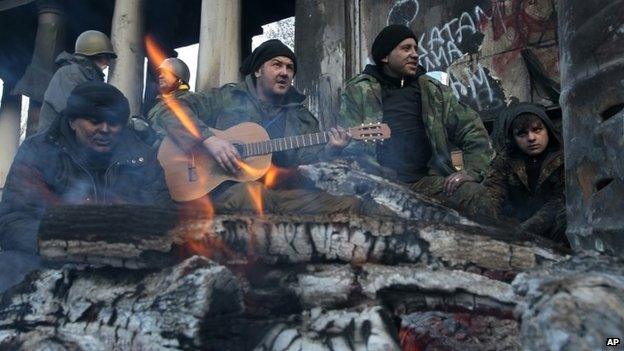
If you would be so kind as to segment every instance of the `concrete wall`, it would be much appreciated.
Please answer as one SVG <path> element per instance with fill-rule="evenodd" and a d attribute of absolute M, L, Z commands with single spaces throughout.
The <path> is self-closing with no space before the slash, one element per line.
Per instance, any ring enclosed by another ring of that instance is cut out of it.
<path fill-rule="evenodd" d="M 548 106 L 556 106 L 557 102 L 539 97 L 547 95 L 531 80 L 521 52 L 527 48 L 537 59 L 550 79 L 557 83 L 559 79 L 556 5 L 553 0 L 406 0 L 320 0 L 316 1 L 298 0 L 297 5 L 297 36 L 296 49 L 300 60 L 309 64 L 302 65 L 301 76 L 307 78 L 298 80 L 298 87 L 312 96 L 311 110 L 322 112 L 321 119 L 329 122 L 327 114 L 331 104 L 337 105 L 334 97 L 319 97 L 319 94 L 330 92 L 337 95 L 343 82 L 363 69 L 366 64 L 372 62 L 369 55 L 371 43 L 380 29 L 389 24 L 398 23 L 410 26 L 419 36 L 420 63 L 429 71 L 444 71 L 449 73 L 451 86 L 458 97 L 478 111 L 485 120 L 494 120 L 502 108 L 513 99 L 538 102 Z"/>

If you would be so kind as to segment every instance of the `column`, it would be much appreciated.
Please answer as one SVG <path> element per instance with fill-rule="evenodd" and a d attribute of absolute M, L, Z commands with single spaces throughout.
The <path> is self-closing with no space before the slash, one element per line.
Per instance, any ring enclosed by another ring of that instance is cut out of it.
<path fill-rule="evenodd" d="M 2 100 L 0 103 L 0 194 L 4 187 L 6 178 L 19 144 L 20 129 L 21 95 L 11 95 L 10 93 L 15 83 L 5 81 L 3 91 Z"/>
<path fill-rule="evenodd" d="M 144 22 L 143 7 L 145 3 L 143 0 L 116 0 L 112 23 L 111 38 L 115 51 L 118 57 L 110 68 L 109 78 L 109 82 L 122 91 L 129 101 L 130 105 L 131 114 L 140 114 L 141 110 L 143 87 L 143 73 L 145 52 L 144 47 Z"/>
<path fill-rule="evenodd" d="M 240 79 L 238 71 L 241 60 L 240 46 L 241 40 L 241 0 L 203 0 L 201 11 L 200 39 L 199 46 L 196 91 L 205 91 L 213 87 L 217 87 L 223 84 L 231 82 L 236 82 Z"/>
<path fill-rule="evenodd" d="M 27 134 L 30 135 L 37 131 L 39 111 L 44 94 L 49 82 L 57 68 L 54 62 L 59 53 L 64 49 L 66 20 L 62 4 L 56 0 L 37 0 L 38 16 L 38 23 L 32 59 L 24 74 L 15 86 L 11 94 L 20 95 L 27 95 L 30 99 L 29 114 Z"/>
<path fill-rule="evenodd" d="M 347 62 L 351 57 L 350 46 L 346 41 L 350 26 L 346 23 L 347 13 L 347 6 L 344 0 L 300 0 L 296 2 L 295 25 L 295 50 L 298 60 L 298 70 L 296 78 L 296 87 L 308 97 L 309 110 L 318 117 L 323 128 L 328 128 L 336 124 L 335 113 L 339 107 L 339 90 L 342 86 L 345 79 Z"/>

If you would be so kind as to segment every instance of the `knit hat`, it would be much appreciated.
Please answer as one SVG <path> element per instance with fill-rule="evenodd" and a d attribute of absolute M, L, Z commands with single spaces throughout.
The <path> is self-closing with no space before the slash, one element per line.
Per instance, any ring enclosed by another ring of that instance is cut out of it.
<path fill-rule="evenodd" d="M 120 124 L 125 125 L 128 120 L 130 112 L 129 103 L 123 93 L 113 86 L 104 82 L 96 81 L 90 81 L 79 84 L 72 90 L 68 99 L 66 108 L 64 114 L 71 120 L 78 118 L 88 118 L 93 119 L 98 122 L 106 121 L 112 124 Z"/>
<path fill-rule="evenodd" d="M 272 39 L 264 42 L 253 51 L 243 62 L 239 70 L 241 74 L 246 75 L 256 71 L 262 64 L 271 59 L 278 56 L 283 56 L 292 59 L 294 66 L 295 74 L 297 70 L 297 61 L 294 52 L 287 46 L 277 39 Z"/>
<path fill-rule="evenodd" d="M 379 66 L 383 65 L 382 59 L 388 55 L 399 43 L 408 38 L 412 38 L 417 41 L 415 33 L 407 26 L 394 24 L 386 27 L 377 35 L 372 45 L 372 56 L 375 63 Z"/>

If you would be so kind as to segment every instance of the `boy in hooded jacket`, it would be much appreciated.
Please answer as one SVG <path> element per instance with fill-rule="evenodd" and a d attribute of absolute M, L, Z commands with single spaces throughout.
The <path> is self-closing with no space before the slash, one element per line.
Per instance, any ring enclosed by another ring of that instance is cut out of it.
<path fill-rule="evenodd" d="M 543 108 L 531 103 L 520 103 L 507 109 L 504 116 L 505 145 L 493 161 L 487 173 L 483 184 L 487 190 L 486 203 L 479 206 L 484 213 L 501 219 L 505 218 L 520 222 L 520 229 L 535 233 L 553 240 L 562 242 L 566 241 L 565 232 L 566 225 L 565 210 L 565 190 L 563 144 L 552 122 Z"/>

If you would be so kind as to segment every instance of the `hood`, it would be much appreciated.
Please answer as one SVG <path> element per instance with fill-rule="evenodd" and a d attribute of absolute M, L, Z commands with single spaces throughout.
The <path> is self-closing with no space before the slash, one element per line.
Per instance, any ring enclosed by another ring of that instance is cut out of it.
<path fill-rule="evenodd" d="M 69 65 L 73 64 L 77 64 L 83 72 L 88 76 L 98 77 L 103 78 L 104 74 L 100 68 L 90 59 L 87 57 L 82 55 L 70 54 L 64 51 L 59 54 L 55 60 L 55 64 L 58 68 Z"/>
<path fill-rule="evenodd" d="M 548 116 L 544 108 L 532 103 L 524 102 L 516 104 L 510 106 L 501 114 L 500 118 L 503 118 L 504 122 L 505 141 L 508 147 L 515 145 L 515 143 L 511 135 L 511 129 L 514 119 L 522 114 L 527 113 L 533 114 L 539 117 L 547 127 L 549 135 L 549 141 L 552 145 L 556 145 L 559 149 L 563 144 L 561 136 L 555 127 L 553 122 Z"/>
<path fill-rule="evenodd" d="M 91 60 L 84 56 L 71 54 L 67 52 L 63 51 L 57 56 L 55 60 L 55 64 L 59 67 L 67 65 L 74 63 L 83 63 L 87 61 L 91 62 Z"/>
<path fill-rule="evenodd" d="M 391 77 L 385 74 L 382 70 L 380 66 L 368 64 L 362 73 L 367 74 L 375 78 L 380 82 L 382 86 L 389 86 L 400 87 L 400 79 Z M 425 67 L 419 65 L 415 77 L 406 77 L 406 83 L 409 84 L 412 82 L 417 82 L 418 78 L 422 75 L 426 73 Z"/>

